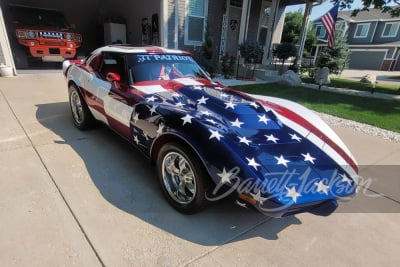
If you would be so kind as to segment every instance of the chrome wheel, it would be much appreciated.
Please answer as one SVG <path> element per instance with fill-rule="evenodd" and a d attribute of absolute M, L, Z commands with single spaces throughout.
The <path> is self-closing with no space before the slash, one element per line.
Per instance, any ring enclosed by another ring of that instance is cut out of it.
<path fill-rule="evenodd" d="M 172 199 L 178 203 L 184 205 L 191 203 L 195 199 L 197 190 L 194 171 L 190 163 L 184 156 L 177 152 L 168 152 L 163 159 L 161 167 L 162 175 L 162 180 L 166 190 Z"/>
<path fill-rule="evenodd" d="M 76 90 L 73 90 L 70 95 L 70 102 L 72 114 L 75 121 L 79 125 L 83 123 L 85 118 L 84 117 L 84 112 L 83 108 L 79 94 Z"/>

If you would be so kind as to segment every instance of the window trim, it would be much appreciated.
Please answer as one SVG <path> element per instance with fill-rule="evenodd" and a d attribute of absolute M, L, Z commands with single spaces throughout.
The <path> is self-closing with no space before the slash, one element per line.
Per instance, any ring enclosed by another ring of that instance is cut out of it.
<path fill-rule="evenodd" d="M 398 34 L 398 33 L 400 26 L 400 22 L 386 22 L 383 30 L 381 36 L 381 38 L 393 38 L 397 36 Z M 386 28 L 389 25 L 397 25 L 397 27 L 396 31 L 394 35 L 384 35 Z"/>
<path fill-rule="evenodd" d="M 206 25 L 207 21 L 208 13 L 208 0 L 204 0 L 204 17 L 198 16 L 192 16 L 190 17 L 203 18 L 204 20 L 204 24 L 202 36 L 202 41 L 197 41 L 189 40 L 189 31 L 188 33 L 189 27 L 189 1 L 191 0 L 185 0 L 185 19 L 184 38 L 184 45 L 195 46 L 200 46 L 202 45 L 204 41 Z"/>
<path fill-rule="evenodd" d="M 357 24 L 357 26 L 355 30 L 353 38 L 357 39 L 366 38 L 368 37 L 368 35 L 370 27 L 370 23 L 359 23 L 361 24 Z M 361 26 L 367 26 L 366 35 L 364 36 L 365 35 L 361 35 L 357 36 L 357 34 L 358 28 Z"/>

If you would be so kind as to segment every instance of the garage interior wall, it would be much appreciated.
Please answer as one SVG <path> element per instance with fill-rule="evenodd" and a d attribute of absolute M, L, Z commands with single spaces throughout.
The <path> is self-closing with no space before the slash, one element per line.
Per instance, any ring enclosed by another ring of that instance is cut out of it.
<path fill-rule="evenodd" d="M 145 2 L 138 0 L 110 0 L 102 1 L 100 0 L 99 17 L 103 20 L 114 19 L 119 20 L 117 19 L 126 20 L 127 36 L 127 42 L 134 45 L 141 45 L 142 35 L 142 29 L 141 25 L 142 21 L 142 18 L 147 18 L 149 23 L 151 23 L 151 18 L 153 14 L 157 13 L 159 17 L 160 35 L 162 30 L 161 23 L 162 23 L 161 19 L 162 15 L 160 9 L 160 0 L 146 0 Z M 161 36 L 159 36 L 160 40 L 161 42 Z"/>

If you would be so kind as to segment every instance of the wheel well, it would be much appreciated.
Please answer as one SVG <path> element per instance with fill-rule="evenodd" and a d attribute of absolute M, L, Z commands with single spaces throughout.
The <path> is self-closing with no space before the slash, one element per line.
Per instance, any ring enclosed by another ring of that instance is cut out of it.
<path fill-rule="evenodd" d="M 177 143 L 191 150 L 199 159 L 203 164 L 205 168 L 205 164 L 198 152 L 194 149 L 192 145 L 188 142 L 182 138 L 174 134 L 164 134 L 164 135 L 157 139 L 153 145 L 152 146 L 150 153 L 150 158 L 152 163 L 155 163 L 157 159 L 158 154 L 161 148 L 167 143 L 168 143 L 172 142 Z"/>
<path fill-rule="evenodd" d="M 153 145 L 150 152 L 150 156 L 151 164 L 155 164 L 157 159 L 158 154 L 160 150 L 165 144 L 173 142 L 181 145 L 188 149 L 190 149 L 193 153 L 193 154 L 197 156 L 203 166 L 205 171 L 208 175 L 209 181 L 213 182 L 213 179 L 212 179 L 206 164 L 203 159 L 200 155 L 193 147 L 189 142 L 179 136 L 172 134 L 164 134 L 164 135 L 157 139 Z"/>
<path fill-rule="evenodd" d="M 68 88 L 71 86 L 76 86 L 74 87 L 79 88 L 75 82 L 71 80 L 69 81 L 68 82 Z"/>

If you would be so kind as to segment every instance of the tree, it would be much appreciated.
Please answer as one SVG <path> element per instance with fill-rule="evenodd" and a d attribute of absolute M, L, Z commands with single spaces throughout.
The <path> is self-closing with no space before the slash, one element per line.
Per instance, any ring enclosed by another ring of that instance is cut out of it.
<path fill-rule="evenodd" d="M 332 47 L 327 47 L 322 50 L 317 59 L 317 66 L 322 68 L 323 67 L 328 67 L 331 73 L 340 74 L 346 66 L 348 62 L 348 57 L 350 53 L 347 42 L 347 36 L 340 31 L 341 30 L 336 30 L 335 35 L 335 39 L 334 43 Z"/>
<path fill-rule="evenodd" d="M 205 39 L 203 43 L 201 48 L 200 59 L 200 63 L 205 70 L 212 76 L 214 75 L 216 68 L 216 62 L 214 56 L 215 47 L 214 46 L 214 41 L 212 37 L 210 31 L 209 24 L 207 21 L 205 35 Z"/>
<path fill-rule="evenodd" d="M 285 21 L 283 29 L 282 37 L 281 42 L 284 43 L 291 43 L 298 44 L 303 21 L 303 15 L 301 10 L 294 12 L 288 12 L 285 16 Z M 304 49 L 304 54 L 309 54 L 313 46 L 317 42 L 316 31 L 310 22 L 307 26 L 307 34 Z"/>
<path fill-rule="evenodd" d="M 283 70 L 284 63 L 288 58 L 292 57 L 295 57 L 297 54 L 297 50 L 296 46 L 292 43 L 282 43 L 278 45 L 275 52 L 278 59 L 282 60 L 281 73 Z"/>
<path fill-rule="evenodd" d="M 399 17 L 400 15 L 400 6 L 398 5 L 394 6 L 390 6 L 388 5 L 394 2 L 393 0 L 362 0 L 363 4 L 363 8 L 359 9 L 354 9 L 352 15 L 352 16 L 356 16 L 356 14 L 360 11 L 369 10 L 370 6 L 371 7 L 382 10 L 384 12 L 389 12 L 392 16 L 393 17 Z M 353 5 L 354 0 L 333 0 L 334 3 L 339 3 L 341 9 L 346 8 L 351 9 L 352 3 Z"/>

